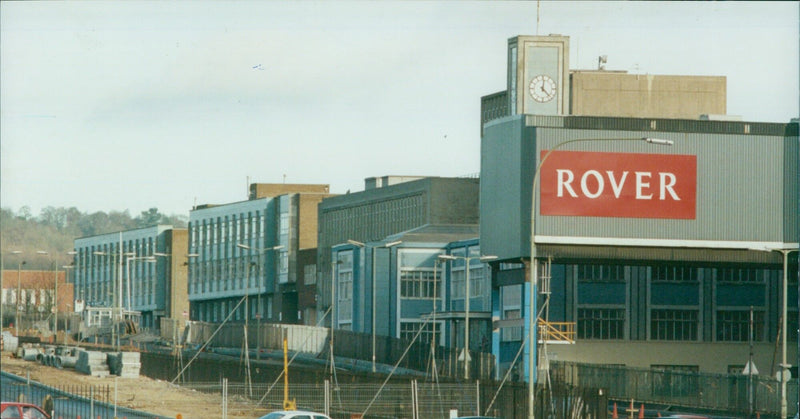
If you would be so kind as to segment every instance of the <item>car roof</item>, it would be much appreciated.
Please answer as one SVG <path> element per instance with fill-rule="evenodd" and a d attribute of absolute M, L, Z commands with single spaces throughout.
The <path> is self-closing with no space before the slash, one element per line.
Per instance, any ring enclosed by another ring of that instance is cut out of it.
<path fill-rule="evenodd" d="M 287 414 L 285 415 L 293 414 L 291 415 L 298 414 L 314 415 L 319 416 L 328 416 L 323 413 L 315 412 L 303 410 L 284 410 L 282 411 L 276 411 L 270 412 L 270 414 L 274 413 Z"/>
<path fill-rule="evenodd" d="M 5 401 L 3 401 L 1 402 L 0 403 L 2 405 L 7 405 L 26 406 L 30 406 L 39 408 L 39 406 L 35 404 L 26 402 Z"/>
<path fill-rule="evenodd" d="M 42 412 L 49 418 L 49 413 L 44 411 L 41 407 L 33 403 L 24 402 L 4 401 L 0 403 L 0 407 L 16 406 L 19 407 L 31 407 L 36 409 Z"/>

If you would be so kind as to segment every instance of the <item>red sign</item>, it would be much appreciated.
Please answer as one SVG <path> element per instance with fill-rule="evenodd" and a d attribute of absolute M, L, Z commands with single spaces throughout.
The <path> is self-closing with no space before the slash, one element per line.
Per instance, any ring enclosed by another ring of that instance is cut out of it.
<path fill-rule="evenodd" d="M 675 219 L 696 219 L 697 164 L 695 155 L 644 154 L 566 151 L 553 151 L 542 166 L 540 174 L 540 214 L 547 215 Z M 542 159 L 548 151 L 542 151 Z"/>

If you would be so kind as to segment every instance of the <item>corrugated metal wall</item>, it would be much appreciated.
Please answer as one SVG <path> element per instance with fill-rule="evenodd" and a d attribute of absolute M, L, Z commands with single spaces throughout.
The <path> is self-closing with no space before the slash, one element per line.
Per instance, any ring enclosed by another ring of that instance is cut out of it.
<path fill-rule="evenodd" d="M 797 176 L 789 174 L 797 171 L 796 140 L 784 137 L 785 126 L 781 124 L 756 124 L 703 121 L 630 119 L 626 118 L 528 117 L 526 122 L 536 124 L 537 150 L 547 149 L 567 139 L 582 138 L 618 138 L 653 137 L 674 140 L 673 147 L 657 147 L 646 143 L 602 141 L 570 145 L 564 149 L 609 152 L 627 152 L 657 154 L 684 154 L 697 156 L 697 216 L 695 220 L 682 220 L 540 216 L 537 220 L 537 235 L 640 238 L 687 240 L 797 242 L 796 229 L 784 224 L 797 224 Z M 750 134 L 743 133 L 749 125 Z"/>
<path fill-rule="evenodd" d="M 670 219 L 557 216 L 537 216 L 536 234 L 544 239 L 537 243 L 545 244 L 547 236 L 566 238 L 589 238 L 594 244 L 603 245 L 608 238 L 630 239 L 624 245 L 631 245 L 632 239 L 651 241 L 642 245 L 652 246 L 654 240 L 670 240 L 660 245 L 667 247 L 746 247 L 767 243 L 796 243 L 798 239 L 798 124 L 622 118 L 542 116 L 525 115 L 523 132 L 511 128 L 520 123 L 518 118 L 508 118 L 489 122 L 482 143 L 481 247 L 490 253 L 496 250 L 484 245 L 495 243 L 502 257 L 528 256 L 527 242 L 530 234 L 530 188 L 532 159 L 530 143 L 534 141 L 537 152 L 551 148 L 564 140 L 582 138 L 625 138 L 652 137 L 674 140 L 673 147 L 656 146 L 642 142 L 618 141 L 585 142 L 567 145 L 560 150 L 688 155 L 697 155 L 697 191 L 696 218 L 692 220 Z M 505 173 L 500 180 L 491 177 L 500 173 L 497 164 L 518 171 L 512 174 Z M 515 232 L 509 232 L 504 225 L 516 219 L 522 220 Z M 516 184 L 515 178 L 521 180 L 520 191 L 497 185 L 506 182 Z M 510 250 L 518 240 L 522 241 L 520 252 Z M 495 188 L 503 190 L 502 194 L 490 192 Z M 509 212 L 508 205 L 520 207 Z M 494 237 L 495 232 L 503 232 L 501 237 Z M 508 134 L 521 137 L 509 139 Z"/>
<path fill-rule="evenodd" d="M 673 140 L 676 144 L 671 147 L 657 147 L 646 143 L 616 142 L 610 141 L 575 144 L 570 150 L 659 154 L 684 154 L 697 156 L 697 214 L 695 220 L 688 220 L 547 216 L 537 218 L 537 235 L 554 236 L 605 237 L 721 241 L 762 241 L 771 242 L 796 241 L 796 237 L 784 237 L 784 213 L 794 208 L 796 214 L 796 200 L 788 199 L 784 191 L 795 190 L 796 186 L 784 184 L 789 181 L 784 174 L 784 137 L 771 137 L 762 135 L 687 133 L 606 130 L 602 131 L 547 128 L 537 128 L 537 150 L 547 149 L 567 139 L 576 138 L 653 137 Z"/>

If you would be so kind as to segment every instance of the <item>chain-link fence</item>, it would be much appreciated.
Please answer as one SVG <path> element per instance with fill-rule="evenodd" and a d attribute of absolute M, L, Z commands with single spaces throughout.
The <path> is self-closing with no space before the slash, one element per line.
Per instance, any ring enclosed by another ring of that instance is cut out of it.
<path fill-rule="evenodd" d="M 372 384 L 337 384 L 327 381 L 317 384 L 290 384 L 288 389 L 289 401 L 295 401 L 298 409 L 330 413 L 333 418 L 350 418 L 363 415 L 364 418 L 412 418 L 414 408 L 420 418 L 448 418 L 451 408 L 463 414 L 475 414 L 479 408 L 478 395 L 480 390 L 478 382 L 472 385 L 423 383 L 413 380 L 405 384 L 391 383 L 383 387 Z M 223 389 L 223 382 L 215 383 L 185 383 L 183 387 L 206 393 L 211 397 L 220 397 L 220 405 L 240 404 L 247 400 L 253 404 L 255 413 L 261 414 L 282 409 L 284 405 L 284 388 L 282 384 L 272 386 L 267 384 L 227 383 L 227 389 Z M 228 400 L 222 401 L 222 394 L 227 394 Z"/>
<path fill-rule="evenodd" d="M 527 386 L 523 383 L 508 383 L 503 386 L 493 382 L 485 385 L 478 381 L 464 384 L 426 382 L 414 380 L 404 383 L 390 383 L 383 385 L 347 383 L 336 384 L 328 380 L 319 384 L 290 384 L 288 388 L 289 401 L 296 401 L 298 409 L 328 413 L 333 419 L 351 419 L 355 418 L 374 419 L 400 419 L 413 418 L 440 419 L 451 418 L 451 411 L 460 416 L 472 416 L 485 415 L 506 419 L 527 417 Z M 556 384 L 547 390 L 539 386 L 536 395 L 536 417 L 606 419 L 608 412 L 608 400 L 602 391 L 595 389 L 577 388 Z M 276 385 L 233 383 L 224 380 L 214 383 L 185 383 L 184 387 L 207 393 L 209 397 L 219 397 L 219 406 L 235 406 L 239 408 L 248 404 L 255 417 L 271 411 L 283 409 L 284 403 L 284 388 L 282 384 Z"/>
<path fill-rule="evenodd" d="M 385 336 L 374 336 L 370 334 L 336 329 L 335 334 L 334 356 L 338 357 L 369 362 L 375 360 L 381 369 L 385 365 L 419 371 L 425 371 L 431 368 L 433 358 L 439 377 L 462 377 L 467 369 L 471 379 L 489 380 L 494 377 L 495 358 L 491 353 L 475 351 L 470 351 L 468 361 L 470 365 L 468 369 L 464 366 L 464 355 L 461 348 L 438 346 L 433 347 L 428 343 Z M 285 336 L 290 351 L 303 353 L 317 356 L 330 353 L 330 328 L 295 325 L 286 325 L 266 322 L 260 325 L 249 323 L 247 331 L 247 345 L 252 350 L 258 349 L 282 351 Z M 242 348 L 245 341 L 245 332 L 242 324 L 231 323 L 222 326 L 213 323 L 189 322 L 188 331 L 182 331 L 180 322 L 169 319 L 161 319 L 161 337 L 171 341 L 177 336 L 186 335 L 188 343 L 209 342 L 209 348 Z"/>

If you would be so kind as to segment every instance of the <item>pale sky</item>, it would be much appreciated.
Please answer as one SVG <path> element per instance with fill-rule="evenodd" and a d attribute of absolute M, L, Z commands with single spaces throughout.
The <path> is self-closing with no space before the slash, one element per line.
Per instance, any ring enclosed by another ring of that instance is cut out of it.
<path fill-rule="evenodd" d="M 598 55 L 608 55 L 607 69 L 634 73 L 727 76 L 727 112 L 749 121 L 786 122 L 798 116 L 798 19 L 798 2 L 541 2 L 537 26 L 537 2 L 315 2 L 244 1 L 240 2 L 40 2 L 0 2 L 0 206 L 16 211 L 28 205 L 36 216 L 43 206 L 75 207 L 84 212 L 129 210 L 133 216 L 153 206 L 165 214 L 187 214 L 193 205 L 246 200 L 246 182 L 331 184 L 331 192 L 362 191 L 364 177 L 388 175 L 462 176 L 480 172 L 479 97 L 506 89 L 506 39 L 518 35 L 570 35 L 570 69 L 596 69 Z"/>

